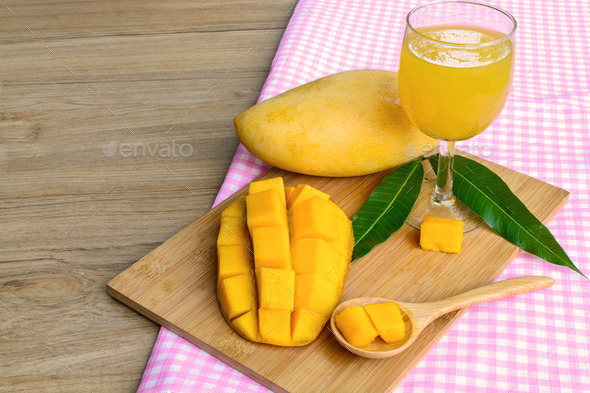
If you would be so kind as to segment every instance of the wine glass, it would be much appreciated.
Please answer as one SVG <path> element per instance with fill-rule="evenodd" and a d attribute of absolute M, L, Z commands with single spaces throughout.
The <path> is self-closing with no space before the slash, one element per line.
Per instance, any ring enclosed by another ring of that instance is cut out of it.
<path fill-rule="evenodd" d="M 427 135 L 440 141 L 440 150 L 437 180 L 425 181 L 422 192 L 432 193 L 430 198 L 419 198 L 424 201 L 423 206 L 416 206 L 408 220 L 409 225 L 419 228 L 424 214 L 463 220 L 466 232 L 474 229 L 482 223 L 481 219 L 453 196 L 452 190 L 455 143 L 476 136 L 489 126 L 501 112 L 511 87 L 514 62 L 514 34 L 517 25 L 514 17 L 507 12 L 489 5 L 464 1 L 442 1 L 416 7 L 407 15 L 398 76 L 401 101 L 405 111 L 415 126 Z"/>

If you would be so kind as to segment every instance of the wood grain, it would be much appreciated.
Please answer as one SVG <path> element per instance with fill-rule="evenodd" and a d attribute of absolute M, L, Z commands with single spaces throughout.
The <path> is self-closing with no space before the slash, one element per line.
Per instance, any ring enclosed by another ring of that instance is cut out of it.
<path fill-rule="evenodd" d="M 107 281 L 205 212 L 216 196 L 237 145 L 231 118 L 256 102 L 295 1 L 243 0 L 224 2 L 206 0 L 138 1 L 6 1 L 0 9 L 0 392 L 135 392 L 160 327 L 110 297 L 104 288 Z M 154 145 L 174 142 L 190 144 L 194 150 L 190 157 L 132 156 L 105 156 L 103 149 L 109 142 Z"/>
<path fill-rule="evenodd" d="M 276 392 L 384 392 L 395 387 L 467 309 L 463 309 L 445 315 L 428 325 L 412 346 L 402 353 L 390 358 L 377 360 L 358 357 L 341 347 L 326 328 L 315 341 L 304 347 L 280 347 L 252 343 L 241 338 L 223 320 L 215 299 L 216 243 L 221 211 L 234 199 L 247 191 L 245 187 L 162 244 L 108 283 L 109 294 L 166 327 Z M 419 232 L 406 224 L 387 241 L 353 264 L 347 277 L 343 300 L 360 297 L 381 297 L 406 302 L 428 302 L 448 297 L 483 285 L 495 279 L 519 253 L 519 249 L 503 239 L 486 226 L 464 235 L 463 249 L 458 255 L 423 251 L 418 245 Z M 325 178 L 300 175 L 273 168 L 260 178 L 283 176 L 286 185 L 309 184 L 331 195 L 350 217 L 358 210 L 387 172 L 356 178 Z M 478 159 L 503 178 L 514 191 L 540 220 L 548 222 L 566 202 L 569 194 L 563 190 L 493 163 Z"/>

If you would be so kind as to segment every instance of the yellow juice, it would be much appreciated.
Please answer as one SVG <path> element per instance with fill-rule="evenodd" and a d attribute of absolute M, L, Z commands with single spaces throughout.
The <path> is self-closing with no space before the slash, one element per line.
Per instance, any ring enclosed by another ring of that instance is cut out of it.
<path fill-rule="evenodd" d="M 496 31 L 477 27 L 444 25 L 417 29 L 421 34 L 431 40 L 426 40 L 415 33 L 410 31 L 406 32 L 401 52 L 399 76 L 399 86 L 402 103 L 408 115 L 422 132 L 437 139 L 450 140 L 464 140 L 475 136 L 484 130 L 500 113 L 505 103 L 511 84 L 513 72 L 513 45 L 510 39 L 492 45 L 476 47 L 472 46 L 496 40 L 506 36 Z M 444 45 L 452 42 L 454 46 Z"/>

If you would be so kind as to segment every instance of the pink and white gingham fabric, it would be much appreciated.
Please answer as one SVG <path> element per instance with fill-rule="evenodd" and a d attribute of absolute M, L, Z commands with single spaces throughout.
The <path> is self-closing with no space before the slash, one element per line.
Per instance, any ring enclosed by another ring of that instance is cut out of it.
<path fill-rule="evenodd" d="M 590 3 L 586 0 L 557 0 L 549 2 L 528 0 L 510 2 L 503 0 L 492 3 L 511 12 L 518 21 L 514 88 L 502 114 L 491 127 L 478 137 L 462 143 L 462 149 L 571 191 L 569 203 L 548 226 L 582 272 L 590 273 L 590 131 L 590 60 L 589 49 Z M 544 275 L 553 277 L 557 283 L 549 289 L 472 307 L 465 315 L 407 377 L 395 392 L 408 393 L 487 392 L 506 393 L 529 392 L 590 392 L 590 283 L 564 268 L 556 267 L 528 254 L 522 254 L 508 268 L 500 279 L 526 275 Z M 260 97 L 261 101 L 306 82 L 340 71 L 368 68 L 397 70 L 405 16 L 418 2 L 414 0 L 330 1 L 300 0 L 285 32 Z M 170 392 L 267 392 L 265 388 L 170 332 L 162 328 L 138 390 L 143 393 Z M 269 167 L 239 146 L 216 202 L 220 202 Z"/>

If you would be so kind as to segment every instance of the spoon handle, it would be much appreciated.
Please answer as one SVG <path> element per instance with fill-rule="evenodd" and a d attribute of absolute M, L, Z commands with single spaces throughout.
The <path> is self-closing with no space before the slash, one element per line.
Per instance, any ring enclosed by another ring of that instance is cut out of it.
<path fill-rule="evenodd" d="M 512 296 L 551 286 L 555 282 L 552 278 L 540 276 L 525 276 L 505 280 L 486 285 L 448 298 L 433 302 L 427 303 L 430 309 L 439 311 L 431 315 L 431 320 L 449 312 L 477 304 Z"/>

